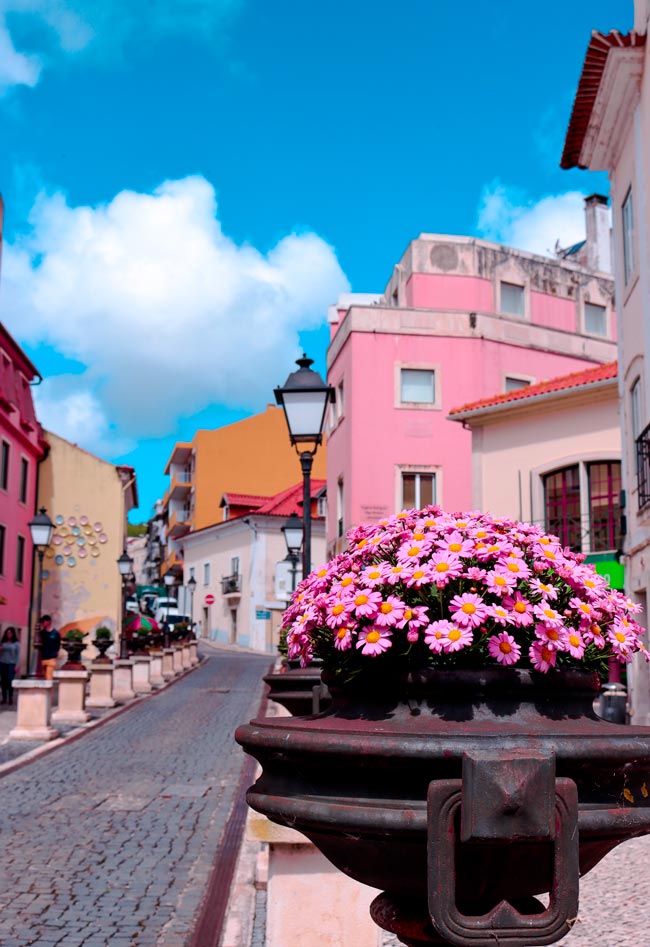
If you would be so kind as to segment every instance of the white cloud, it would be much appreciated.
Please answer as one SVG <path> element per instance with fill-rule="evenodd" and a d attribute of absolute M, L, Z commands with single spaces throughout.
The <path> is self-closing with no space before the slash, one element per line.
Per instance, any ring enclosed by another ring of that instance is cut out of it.
<path fill-rule="evenodd" d="M 54 61 L 60 53 L 71 54 L 87 50 L 101 57 L 120 55 L 133 43 L 141 44 L 144 36 L 149 43 L 167 35 L 176 36 L 183 33 L 214 41 L 241 8 L 245 0 L 154 0 L 86 0 L 0 0 L 0 97 L 16 85 L 36 86 L 43 67 Z M 39 34 L 40 48 L 29 52 L 17 52 L 7 21 L 7 17 L 20 18 L 29 26 L 48 27 L 49 31 Z"/>
<path fill-rule="evenodd" d="M 65 401 L 59 391 L 52 399 L 53 410 L 60 409 L 70 427 L 87 431 L 93 411 L 116 424 L 121 437 L 161 436 L 173 431 L 178 417 L 189 416 L 213 403 L 256 409 L 272 397 L 272 388 L 283 381 L 299 351 L 298 332 L 322 324 L 328 304 L 349 287 L 332 248 L 314 233 L 288 234 L 265 255 L 248 244 L 238 245 L 221 231 L 214 188 L 199 176 L 164 183 L 151 194 L 122 191 L 107 205 L 70 207 L 61 193 L 40 197 L 31 213 L 31 233 L 5 248 L 0 304 L 2 319 L 23 342 L 47 344 L 88 367 L 84 376 L 66 380 Z M 90 396 L 70 401 L 70 384 L 82 384 Z"/>
<path fill-rule="evenodd" d="M 483 189 L 478 210 L 477 229 L 480 235 L 488 239 L 539 254 L 551 256 L 557 240 L 563 248 L 585 239 L 584 193 L 571 191 L 554 195 L 547 195 L 536 201 L 528 199 L 524 193 L 515 188 L 507 188 L 496 180 Z"/>
<path fill-rule="evenodd" d="M 101 456 L 109 458 L 127 453 L 136 446 L 134 441 L 120 436 L 116 433 L 115 428 L 109 421 L 99 401 L 92 391 L 84 387 L 84 381 L 78 376 L 60 376 L 50 379 L 45 379 L 41 386 L 34 389 L 35 403 L 38 418 L 43 427 Z"/>

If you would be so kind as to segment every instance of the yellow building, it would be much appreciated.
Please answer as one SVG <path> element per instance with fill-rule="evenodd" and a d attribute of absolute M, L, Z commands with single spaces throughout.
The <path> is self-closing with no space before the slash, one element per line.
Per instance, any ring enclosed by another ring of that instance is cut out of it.
<path fill-rule="evenodd" d="M 88 632 L 101 625 L 117 630 L 121 605 L 121 580 L 116 562 L 125 547 L 128 511 L 138 505 L 134 468 L 109 463 L 54 434 L 45 431 L 45 437 L 50 447 L 49 454 L 39 467 L 38 506 L 45 507 L 55 526 L 52 542 L 45 553 L 42 611 L 52 615 L 55 626 L 63 631 L 75 627 Z"/>
<path fill-rule="evenodd" d="M 180 442 L 175 445 L 164 471 L 171 479 L 164 500 L 167 535 L 166 558 L 161 571 L 182 572 L 181 540 L 187 533 L 221 522 L 224 517 L 219 505 L 223 496 L 228 491 L 264 497 L 273 496 L 300 478 L 300 463 L 295 450 L 290 444 L 284 413 L 281 408 L 269 405 L 265 411 L 218 429 L 197 431 L 191 442 Z M 316 479 L 324 479 L 326 475 L 326 450 L 324 444 L 315 455 L 312 476 Z"/>

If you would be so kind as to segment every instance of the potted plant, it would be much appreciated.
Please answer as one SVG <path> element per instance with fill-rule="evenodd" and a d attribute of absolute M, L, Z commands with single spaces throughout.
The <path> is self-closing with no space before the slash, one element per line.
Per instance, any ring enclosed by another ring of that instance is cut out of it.
<path fill-rule="evenodd" d="M 113 643 L 112 631 L 107 627 L 101 626 L 96 629 L 93 644 L 100 655 L 94 660 L 106 663 L 106 662 L 110 663 L 110 659 L 106 657 L 106 652 Z"/>
<path fill-rule="evenodd" d="M 143 626 L 134 630 L 132 637 L 129 642 L 132 652 L 136 654 L 146 654 L 150 641 L 150 629 Z"/>
<path fill-rule="evenodd" d="M 317 655 L 332 693 L 332 707 L 317 716 L 267 719 L 239 728 L 236 739 L 262 763 L 263 774 L 247 796 L 250 804 L 273 820 L 300 830 L 349 875 L 384 892 L 373 904 L 373 918 L 410 945 L 507 943 L 514 947 L 553 943 L 568 931 L 577 913 L 578 878 L 629 835 L 650 832 L 650 729 L 607 724 L 592 713 L 593 700 L 611 657 L 626 665 L 637 651 L 647 657 L 633 603 L 614 590 L 585 561 L 539 527 L 477 513 L 445 513 L 438 507 L 403 512 L 375 526 L 363 526 L 348 534 L 349 549 L 300 582 L 284 618 L 289 656 L 307 665 Z M 550 891 L 548 908 L 534 897 Z"/>
<path fill-rule="evenodd" d="M 62 641 L 62 646 L 68 656 L 67 660 L 61 668 L 67 670 L 78 670 L 82 668 L 81 655 L 85 648 L 84 639 L 87 635 L 79 629 L 71 629 L 66 632 Z"/>

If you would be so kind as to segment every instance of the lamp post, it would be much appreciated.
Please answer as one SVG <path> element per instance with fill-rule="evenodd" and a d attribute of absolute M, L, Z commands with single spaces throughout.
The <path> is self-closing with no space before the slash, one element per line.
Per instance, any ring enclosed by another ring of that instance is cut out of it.
<path fill-rule="evenodd" d="M 120 659 L 124 660 L 128 658 L 128 650 L 124 627 L 126 584 L 128 579 L 131 574 L 133 565 L 133 560 L 128 554 L 125 549 L 117 561 L 119 573 L 120 573 L 122 584 L 121 609 L 120 630 Z"/>
<path fill-rule="evenodd" d="M 193 602 L 196 585 L 196 578 L 192 575 L 188 581 L 187 585 L 190 592 L 190 629 L 193 634 Z"/>
<path fill-rule="evenodd" d="M 322 442 L 322 433 L 328 403 L 336 401 L 334 388 L 325 384 L 319 374 L 312 369 L 313 360 L 304 355 L 297 360 L 298 370 L 290 373 L 283 388 L 276 388 L 274 392 L 277 404 L 282 406 L 284 410 L 291 442 L 299 454 L 303 477 L 303 577 L 307 576 L 311 570 L 311 488 L 310 481 L 313 458 L 318 447 Z"/>
<path fill-rule="evenodd" d="M 40 664 L 40 635 L 42 603 L 43 567 L 44 552 L 50 543 L 55 526 L 47 514 L 45 507 L 41 507 L 39 511 L 29 523 L 29 527 L 33 546 L 38 554 L 39 564 L 37 591 L 36 618 L 34 640 L 34 646 L 38 651 L 37 664 Z M 31 622 L 28 631 L 27 664 L 27 676 L 37 676 L 39 668 L 36 675 L 32 675 L 31 671 L 32 653 L 32 645 Z"/>
<path fill-rule="evenodd" d="M 300 549 L 303 538 L 303 523 L 299 516 L 294 512 L 287 519 L 281 529 L 284 537 L 287 550 L 287 558 L 291 565 L 292 582 L 291 591 L 293 593 L 296 587 L 296 575 Z"/>
<path fill-rule="evenodd" d="M 166 607 L 164 627 L 165 628 L 164 637 L 164 646 L 168 648 L 169 646 L 169 626 L 168 622 L 169 612 L 169 599 L 173 588 L 175 584 L 175 577 L 171 572 L 167 572 L 164 577 L 164 582 L 167 591 L 166 602 Z"/>

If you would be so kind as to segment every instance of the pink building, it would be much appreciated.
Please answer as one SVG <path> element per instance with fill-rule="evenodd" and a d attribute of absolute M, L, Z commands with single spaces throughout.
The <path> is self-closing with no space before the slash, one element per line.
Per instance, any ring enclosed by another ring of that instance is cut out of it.
<path fill-rule="evenodd" d="M 381 296 L 344 296 L 330 309 L 331 339 L 328 354 L 328 381 L 338 392 L 328 429 L 328 554 L 338 551 L 346 531 L 358 523 L 380 519 L 402 508 L 436 501 L 451 510 L 472 507 L 472 433 L 446 418 L 454 407 L 616 359 L 616 334 L 613 278 L 602 269 L 609 263 L 609 223 L 602 213 L 603 198 L 586 198 L 587 242 L 557 258 L 548 258 L 467 237 L 424 234 L 410 244 Z M 595 270 L 575 261 L 586 248 Z"/>
<path fill-rule="evenodd" d="M 0 325 L 0 629 L 12 624 L 25 634 L 28 627 L 33 558 L 33 548 L 28 524 L 35 514 L 38 465 L 48 449 L 35 414 L 30 383 L 41 377 L 34 366 L 4 327 Z"/>

